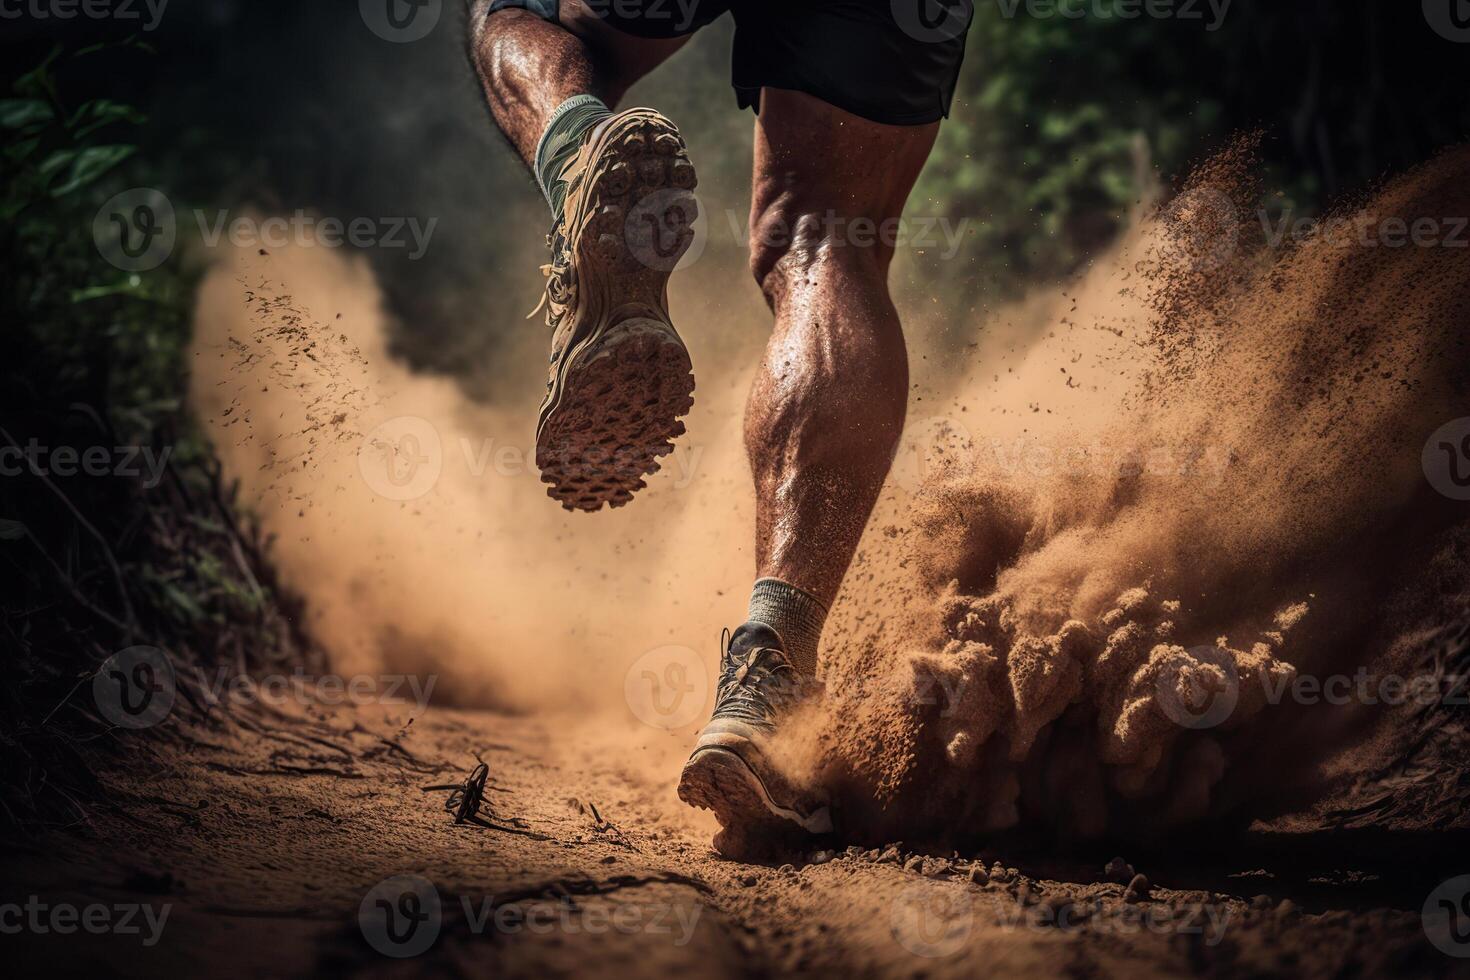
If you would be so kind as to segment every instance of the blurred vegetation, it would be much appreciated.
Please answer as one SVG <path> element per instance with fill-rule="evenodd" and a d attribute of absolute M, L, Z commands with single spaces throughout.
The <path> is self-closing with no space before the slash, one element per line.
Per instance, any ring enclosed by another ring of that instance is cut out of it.
<path fill-rule="evenodd" d="M 1057 0 L 1079 17 L 1028 17 L 1025 1 L 978 0 L 953 111 L 913 199 L 910 211 L 972 218 L 977 224 L 966 253 L 971 262 L 961 294 L 1013 293 L 1031 283 L 1064 279 L 1111 237 L 1156 181 L 1166 190 L 1190 167 L 1238 132 L 1264 129 L 1265 186 L 1278 193 L 1270 207 L 1312 214 L 1341 193 L 1358 191 L 1388 171 L 1409 167 L 1443 146 L 1470 137 L 1469 57 L 1430 30 L 1417 6 L 1319 0 L 1273 3 L 1234 0 L 1217 23 L 1207 2 L 1191 5 L 1198 18 L 1122 16 L 1129 0 Z"/>
<path fill-rule="evenodd" d="M 158 183 L 159 176 L 130 137 L 146 119 L 138 107 L 103 97 L 67 101 L 59 78 L 104 51 L 150 59 L 149 48 L 131 40 L 62 54 L 58 48 L 17 79 L 0 103 L 0 126 L 5 138 L 0 198 L 0 259 L 7 273 L 0 305 L 0 539 L 0 601 L 6 682 L 0 690 L 0 797 L 7 817 L 21 824 L 83 818 L 76 800 L 87 798 L 91 776 L 79 747 L 107 729 L 90 703 L 90 677 L 113 652 L 134 644 L 166 649 L 180 670 L 186 664 L 287 662 L 302 649 L 254 533 L 239 524 L 216 462 L 182 409 L 194 278 L 177 259 L 142 274 L 121 271 L 104 259 L 93 236 L 93 220 L 106 199 L 124 188 Z M 102 453 L 106 463 L 87 472 L 76 460 L 90 449 Z M 76 454 L 61 464 L 58 449 Z M 34 464 L 16 454 L 33 450 Z"/>

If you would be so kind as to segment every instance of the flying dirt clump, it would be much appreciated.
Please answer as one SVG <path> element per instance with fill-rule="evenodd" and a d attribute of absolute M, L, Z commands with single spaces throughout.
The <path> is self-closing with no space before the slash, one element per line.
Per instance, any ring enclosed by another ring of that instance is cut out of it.
<path fill-rule="evenodd" d="M 1420 455 L 1431 432 L 1470 409 L 1470 252 L 1451 243 L 1388 247 L 1383 231 L 1470 211 L 1470 151 L 1448 152 L 1294 240 L 1272 240 L 1250 173 L 1253 157 L 1247 140 L 1197 171 L 1179 195 L 1088 274 L 1008 377 L 986 364 L 954 387 L 955 411 L 966 420 L 968 467 L 949 463 L 915 496 L 884 501 L 913 515 L 880 514 L 870 535 L 838 607 L 822 663 L 834 691 L 879 674 L 906 678 L 863 704 L 844 699 L 818 743 L 855 833 L 960 836 L 1033 823 L 1074 835 L 1145 834 L 1198 821 L 1265 817 L 1324 789 L 1324 762 L 1387 718 L 1382 705 L 1296 703 L 1297 679 L 1400 667 L 1413 658 L 1400 641 L 1435 625 L 1393 614 L 1418 592 L 1464 593 L 1464 562 L 1426 568 L 1467 513 L 1426 481 Z M 907 610 L 905 632 L 876 624 L 863 607 Z"/>

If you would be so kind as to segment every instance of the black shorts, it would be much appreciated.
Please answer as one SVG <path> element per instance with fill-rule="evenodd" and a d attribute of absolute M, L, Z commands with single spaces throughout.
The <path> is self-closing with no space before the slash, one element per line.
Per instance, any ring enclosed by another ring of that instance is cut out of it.
<path fill-rule="evenodd" d="M 735 22 L 731 78 L 740 106 L 759 110 L 759 93 L 762 86 L 801 91 L 854 114 L 879 123 L 899 125 L 929 124 L 948 114 L 964 51 L 965 35 L 973 15 L 974 0 L 582 0 L 589 9 L 620 31 L 645 38 L 671 38 L 689 35 L 728 12 Z M 554 7 L 554 0 L 503 1 L 493 6 Z"/>

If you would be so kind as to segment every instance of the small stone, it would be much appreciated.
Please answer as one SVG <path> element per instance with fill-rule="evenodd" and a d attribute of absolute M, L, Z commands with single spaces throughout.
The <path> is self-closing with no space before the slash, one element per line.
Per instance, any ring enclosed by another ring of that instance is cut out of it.
<path fill-rule="evenodd" d="M 856 845 L 851 845 L 846 848 L 845 853 L 848 857 L 857 858 L 864 856 L 864 849 Z"/>
<path fill-rule="evenodd" d="M 1130 881 L 1123 895 L 1124 900 L 1130 902 L 1142 901 L 1148 898 L 1150 893 L 1150 883 L 1146 876 L 1141 874 L 1136 874 Z"/>
<path fill-rule="evenodd" d="M 878 863 L 900 863 L 901 859 L 901 853 L 897 847 L 889 845 L 877 858 Z"/>
<path fill-rule="evenodd" d="M 831 850 L 819 850 L 811 855 L 809 859 L 809 863 L 815 865 L 825 864 L 833 860 L 835 855 Z"/>
<path fill-rule="evenodd" d="M 740 882 L 743 887 L 754 887 L 758 882 L 757 876 L 753 874 L 748 874 L 741 877 Z"/>
<path fill-rule="evenodd" d="M 990 875 L 982 865 L 977 863 L 971 866 L 968 873 L 968 880 L 973 883 L 983 885 L 989 883 L 990 879 Z"/>
<path fill-rule="evenodd" d="M 795 873 L 795 869 L 793 865 L 789 863 L 781 865 L 778 869 L 778 873 L 790 875 Z"/>
<path fill-rule="evenodd" d="M 1110 860 L 1104 870 L 1104 875 L 1107 880 L 1123 884 L 1130 882 L 1136 873 L 1133 867 L 1120 856 Z"/>
<path fill-rule="evenodd" d="M 915 854 L 905 861 L 903 865 L 903 869 L 908 872 L 921 871 L 923 866 L 923 858 Z"/>

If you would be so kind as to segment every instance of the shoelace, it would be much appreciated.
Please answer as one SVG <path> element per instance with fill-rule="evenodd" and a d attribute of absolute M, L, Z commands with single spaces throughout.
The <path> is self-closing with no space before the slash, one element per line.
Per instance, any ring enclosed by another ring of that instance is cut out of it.
<path fill-rule="evenodd" d="M 550 322 L 553 326 L 570 301 L 572 290 L 569 244 L 558 226 L 547 236 L 547 245 L 552 250 L 553 261 L 539 267 L 547 282 L 540 300 L 534 309 L 525 318 L 531 319 L 550 303 Z"/>
<path fill-rule="evenodd" d="M 716 716 L 743 720 L 764 728 L 774 727 L 774 715 L 795 701 L 799 675 L 779 650 L 761 647 L 754 648 L 738 658 L 729 656 L 729 629 L 722 631 L 722 650 L 727 658 L 719 683 Z"/>
<path fill-rule="evenodd" d="M 558 219 L 546 239 L 546 244 L 552 253 L 553 261 L 540 267 L 548 281 L 541 300 L 526 318 L 530 319 L 549 303 L 550 307 L 549 322 L 553 328 L 571 301 L 575 285 L 571 280 L 570 238 L 564 230 L 564 219 Z M 563 213 L 576 213 L 581 188 L 576 179 L 585 170 L 585 163 L 580 152 L 567 162 L 558 180 L 568 183 L 568 194 L 563 206 Z"/>

